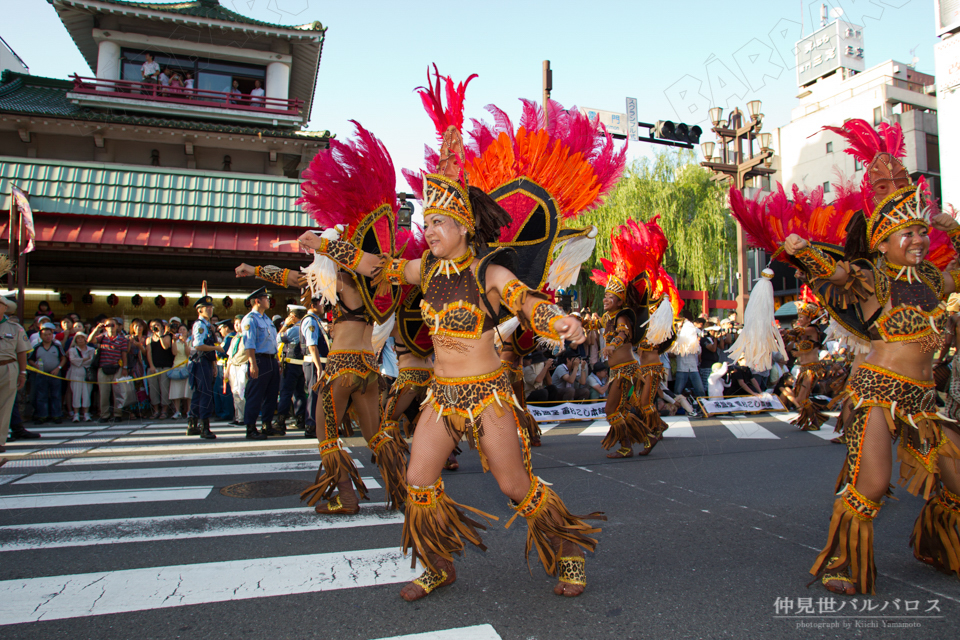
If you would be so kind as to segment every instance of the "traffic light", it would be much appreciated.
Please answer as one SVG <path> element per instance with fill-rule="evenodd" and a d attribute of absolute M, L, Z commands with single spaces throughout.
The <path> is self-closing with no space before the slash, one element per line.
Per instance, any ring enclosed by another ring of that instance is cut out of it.
<path fill-rule="evenodd" d="M 412 225 L 412 215 L 414 212 L 414 207 L 412 203 L 403 198 L 402 197 L 400 206 L 397 213 L 397 225 L 401 228 L 410 229 Z"/>
<path fill-rule="evenodd" d="M 691 127 L 684 123 L 675 123 L 671 121 L 658 121 L 651 130 L 651 137 L 654 137 L 666 140 L 672 140 L 685 143 L 698 144 L 703 129 L 696 125 Z"/>

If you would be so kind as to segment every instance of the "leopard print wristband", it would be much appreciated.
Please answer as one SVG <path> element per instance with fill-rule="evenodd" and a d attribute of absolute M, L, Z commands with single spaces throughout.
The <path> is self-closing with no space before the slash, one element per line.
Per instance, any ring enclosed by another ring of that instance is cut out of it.
<path fill-rule="evenodd" d="M 400 285 L 407 285 L 412 284 L 407 279 L 405 275 L 405 268 L 409 261 L 404 259 L 394 258 L 385 255 L 381 257 L 380 272 L 385 280 L 391 284 Z"/>
<path fill-rule="evenodd" d="M 351 244 L 347 242 L 339 240 L 330 240 L 326 238 L 321 238 L 321 242 L 317 252 L 325 255 L 343 267 L 352 271 L 356 269 L 363 257 L 364 252 L 358 249 Z"/>
<path fill-rule="evenodd" d="M 606 346 L 611 347 L 615 350 L 623 346 L 626 340 L 626 329 L 618 328 L 616 335 L 612 338 L 606 341 Z"/>
<path fill-rule="evenodd" d="M 809 244 L 795 253 L 793 257 L 799 261 L 810 279 L 828 279 L 833 275 L 836 269 L 836 261 L 818 248 Z"/>
<path fill-rule="evenodd" d="M 960 226 L 957 227 L 947 232 L 947 235 L 950 239 L 954 249 L 960 254 Z"/>
<path fill-rule="evenodd" d="M 501 293 L 504 305 L 514 314 L 519 314 L 529 288 L 517 279 L 512 279 L 504 287 Z"/>
<path fill-rule="evenodd" d="M 276 285 L 280 287 L 287 287 L 288 277 L 290 269 L 282 269 L 273 265 L 255 266 L 255 277 L 257 278 Z"/>
<path fill-rule="evenodd" d="M 534 304 L 532 315 L 532 324 L 534 332 L 539 336 L 547 338 L 554 341 L 560 341 L 560 336 L 555 327 L 556 322 L 565 315 L 560 308 L 556 305 L 547 301 L 539 301 Z"/>

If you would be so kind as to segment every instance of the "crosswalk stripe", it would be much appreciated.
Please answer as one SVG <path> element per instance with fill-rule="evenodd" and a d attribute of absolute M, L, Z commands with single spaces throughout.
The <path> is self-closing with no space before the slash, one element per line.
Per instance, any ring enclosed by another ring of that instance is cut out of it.
<path fill-rule="evenodd" d="M 541 433 L 546 433 L 559 425 L 559 423 L 539 423 L 538 425 L 540 429 Z"/>
<path fill-rule="evenodd" d="M 376 639 L 379 640 L 501 640 L 501 636 L 496 631 L 493 626 L 486 624 L 457 628 L 420 633 Z"/>
<path fill-rule="evenodd" d="M 591 424 L 578 434 L 580 436 L 605 436 L 609 430 L 610 426 L 607 420 L 595 420 Z"/>
<path fill-rule="evenodd" d="M 18 624 L 43 620 L 63 619 L 201 604 L 401 583 L 412 580 L 417 574 L 397 548 L 365 550 L 182 565 L 13 580 L 0 582 L 0 625 Z"/>
<path fill-rule="evenodd" d="M 668 424 L 668 428 L 663 433 L 664 438 L 696 438 L 695 434 L 689 418 L 685 416 L 670 416 L 664 417 L 664 421 Z"/>
<path fill-rule="evenodd" d="M 828 421 L 822 425 L 820 430 L 816 431 L 809 431 L 805 432 L 825 440 L 831 440 L 839 435 L 834 430 L 831 422 L 836 423 L 835 419 Z M 777 419 L 785 423 L 789 423 L 799 415 L 797 412 L 790 412 L 786 413 L 772 413 L 771 415 Z"/>
<path fill-rule="evenodd" d="M 38 473 L 23 482 L 31 484 L 41 484 L 104 481 L 119 481 L 164 478 L 245 475 L 263 475 L 287 473 L 316 473 L 318 462 L 311 460 L 285 462 L 233 465 L 220 465 L 144 468 L 131 468 L 112 470 L 74 471 Z M 362 468 L 363 464 L 354 459 L 357 468 Z"/>
<path fill-rule="evenodd" d="M 62 462 L 59 466 L 84 466 L 149 462 L 195 461 L 204 460 L 252 458 L 263 458 L 293 456 L 314 456 L 319 463 L 319 455 L 316 450 L 303 448 L 301 449 L 290 449 L 259 451 L 225 452 L 167 455 L 159 456 L 155 455 L 127 456 L 101 456 L 73 458 Z"/>
<path fill-rule="evenodd" d="M 738 439 L 780 439 L 775 434 L 753 421 L 742 419 L 723 419 L 719 421 Z"/>
<path fill-rule="evenodd" d="M 205 499 L 214 488 L 210 486 L 193 486 L 191 487 L 167 487 L 130 490 L 112 490 L 27 494 L 0 496 L 0 510 L 80 506 L 168 501 L 199 500 Z"/>
<path fill-rule="evenodd" d="M 161 541 L 173 540 L 325 530 L 386 525 L 403 523 L 403 514 L 396 511 L 386 511 L 381 503 L 361 505 L 361 513 L 354 516 L 318 516 L 312 507 L 132 518 L 0 526 L 0 552 Z"/>
<path fill-rule="evenodd" d="M 251 448 L 270 449 L 293 448 L 309 448 L 317 451 L 317 441 L 301 438 L 301 442 L 276 440 L 277 441 L 248 441 L 241 437 L 236 439 L 222 438 L 212 441 L 200 440 L 198 436 L 194 436 L 198 444 L 190 445 L 127 445 L 98 447 L 98 454 L 119 454 L 126 455 L 136 453 L 156 452 L 161 453 L 182 453 L 197 451 L 233 448 Z"/>

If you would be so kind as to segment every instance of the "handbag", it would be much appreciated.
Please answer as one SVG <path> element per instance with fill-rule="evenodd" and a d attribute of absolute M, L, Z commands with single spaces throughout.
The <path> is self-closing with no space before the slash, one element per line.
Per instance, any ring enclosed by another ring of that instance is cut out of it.
<path fill-rule="evenodd" d="M 181 366 L 173 368 L 166 371 L 165 374 L 169 379 L 174 380 L 182 380 L 188 378 L 189 372 L 187 366 Z"/>

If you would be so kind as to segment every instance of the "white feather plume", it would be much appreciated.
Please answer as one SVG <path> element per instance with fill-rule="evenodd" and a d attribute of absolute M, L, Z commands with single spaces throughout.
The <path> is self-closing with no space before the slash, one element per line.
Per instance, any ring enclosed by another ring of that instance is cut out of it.
<path fill-rule="evenodd" d="M 313 262 L 302 271 L 313 296 L 321 295 L 328 305 L 335 305 L 337 301 L 337 276 L 338 266 L 333 260 L 319 253 L 315 253 Z M 341 224 L 321 232 L 321 238 L 332 240 L 338 240 L 344 228 Z"/>
<path fill-rule="evenodd" d="M 577 236 L 557 244 L 554 251 L 554 257 L 548 272 L 547 283 L 552 290 L 557 290 L 574 285 L 578 279 L 582 264 L 593 254 L 596 243 L 597 228 L 592 225 L 586 235 Z"/>
<path fill-rule="evenodd" d="M 680 329 L 677 334 L 677 338 L 669 352 L 676 355 L 690 355 L 699 353 L 701 349 L 699 339 L 698 330 L 691 321 L 685 319 Z"/>
<path fill-rule="evenodd" d="M 655 311 L 643 326 L 647 326 L 645 337 L 646 342 L 655 345 L 660 344 L 668 340 L 673 335 L 673 308 L 668 297 L 664 296 Z"/>
<path fill-rule="evenodd" d="M 519 320 L 515 315 L 499 325 L 495 334 L 495 342 L 498 350 L 502 350 L 503 346 L 502 342 L 508 340 L 519 327 L 521 322 Z"/>
<path fill-rule="evenodd" d="M 391 314 L 384 324 L 375 323 L 372 335 L 372 344 L 375 352 L 379 352 L 384 346 L 391 334 L 395 325 L 395 314 Z"/>
<path fill-rule="evenodd" d="M 764 268 L 763 274 L 752 290 L 746 309 L 743 328 L 738 338 L 727 352 L 733 361 L 737 362 L 741 356 L 745 359 L 745 365 L 755 371 L 765 371 L 771 369 L 773 352 L 778 352 L 786 358 L 786 349 L 774 318 L 772 271 Z"/>
<path fill-rule="evenodd" d="M 855 335 L 848 331 L 834 320 L 831 320 L 826 331 L 825 341 L 837 341 L 840 345 L 845 347 L 855 355 L 859 355 L 869 353 L 871 347 L 870 343 Z"/>

